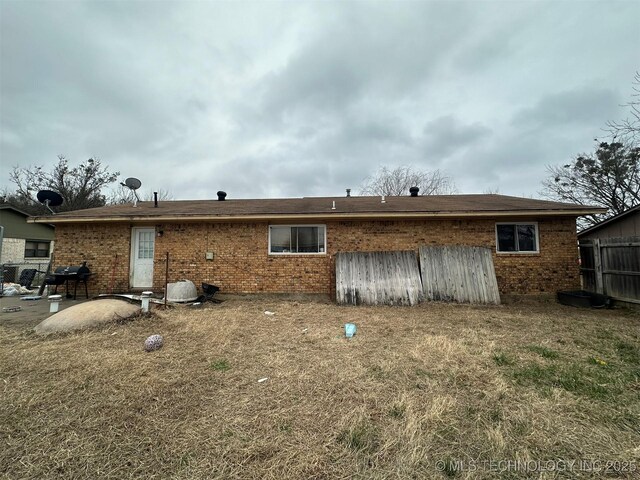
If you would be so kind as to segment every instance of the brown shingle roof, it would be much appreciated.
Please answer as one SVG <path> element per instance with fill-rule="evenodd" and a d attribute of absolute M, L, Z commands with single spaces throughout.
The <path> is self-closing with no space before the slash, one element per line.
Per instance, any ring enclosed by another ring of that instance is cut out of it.
<path fill-rule="evenodd" d="M 100 221 L 207 220 L 236 220 L 292 218 L 365 218 L 451 216 L 536 215 L 578 215 L 603 212 L 599 207 L 587 206 L 492 194 L 471 195 L 411 196 L 385 197 L 385 202 L 381 203 L 381 197 L 312 197 L 277 199 L 197 200 L 160 201 L 156 209 L 153 202 L 139 202 L 135 208 L 132 204 L 108 206 L 62 213 L 51 217 L 36 217 L 34 221 L 51 223 Z"/>

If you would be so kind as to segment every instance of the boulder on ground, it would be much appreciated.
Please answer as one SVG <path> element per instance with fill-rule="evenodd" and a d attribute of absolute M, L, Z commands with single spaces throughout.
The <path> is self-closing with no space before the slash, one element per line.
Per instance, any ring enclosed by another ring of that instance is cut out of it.
<path fill-rule="evenodd" d="M 56 332 L 62 332 L 91 327 L 115 321 L 119 319 L 125 319 L 137 314 L 140 312 L 140 306 L 118 299 L 100 299 L 72 306 L 50 316 L 35 327 L 35 332 L 41 334 L 46 334 Z"/>

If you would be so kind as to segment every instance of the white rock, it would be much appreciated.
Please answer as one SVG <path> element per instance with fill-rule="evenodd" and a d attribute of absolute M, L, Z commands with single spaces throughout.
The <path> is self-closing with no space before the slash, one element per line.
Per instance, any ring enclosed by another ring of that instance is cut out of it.
<path fill-rule="evenodd" d="M 196 287 L 194 283 L 188 280 L 185 280 L 168 284 L 166 295 L 167 301 L 174 302 L 193 302 L 198 296 Z"/>

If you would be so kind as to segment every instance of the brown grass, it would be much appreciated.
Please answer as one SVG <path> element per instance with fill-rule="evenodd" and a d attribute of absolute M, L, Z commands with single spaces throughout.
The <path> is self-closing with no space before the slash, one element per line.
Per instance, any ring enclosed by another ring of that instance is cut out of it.
<path fill-rule="evenodd" d="M 339 307 L 326 302 L 260 298 L 240 298 L 199 310 L 173 309 L 128 323 L 110 325 L 101 329 L 41 338 L 25 330 L 0 328 L 0 474 L 10 478 L 335 478 L 593 478 L 603 475 L 575 467 L 571 473 L 502 471 L 482 461 L 521 460 L 621 460 L 640 471 L 640 315 L 625 310 L 591 311 L 532 301 L 496 307 L 477 307 L 431 303 L 412 308 L 382 307 L 361 308 Z M 144 339 L 155 332 L 165 336 L 165 346 L 155 353 L 143 352 Z M 342 338 L 343 323 L 356 322 L 359 331 L 353 340 Z M 616 478 L 636 478 L 629 471 L 618 474 Z M 447 469 L 435 468 L 438 461 L 450 462 Z"/>

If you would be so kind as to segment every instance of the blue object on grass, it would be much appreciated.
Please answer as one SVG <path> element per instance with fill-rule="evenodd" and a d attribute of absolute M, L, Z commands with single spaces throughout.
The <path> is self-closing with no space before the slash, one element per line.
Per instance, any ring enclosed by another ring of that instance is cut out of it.
<path fill-rule="evenodd" d="M 345 334 L 346 338 L 352 338 L 356 333 L 356 329 L 357 331 L 356 325 L 351 323 L 346 323 L 344 327 L 345 329 Z"/>

